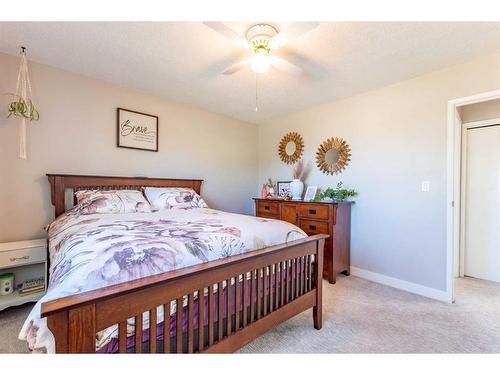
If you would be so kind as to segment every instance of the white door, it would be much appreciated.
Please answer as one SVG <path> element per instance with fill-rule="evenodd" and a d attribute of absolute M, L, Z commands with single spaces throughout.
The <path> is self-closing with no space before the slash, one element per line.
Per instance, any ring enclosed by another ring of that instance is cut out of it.
<path fill-rule="evenodd" d="M 500 246 L 499 242 L 500 222 L 499 218 L 500 214 L 500 125 L 478 128 L 467 129 L 466 184 L 465 233 L 465 276 L 500 282 Z"/>

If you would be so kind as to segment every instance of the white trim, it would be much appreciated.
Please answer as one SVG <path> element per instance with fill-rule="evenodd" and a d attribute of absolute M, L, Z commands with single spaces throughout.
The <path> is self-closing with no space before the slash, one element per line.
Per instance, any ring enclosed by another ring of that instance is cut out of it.
<path fill-rule="evenodd" d="M 493 100 L 500 99 L 500 90 L 497 90 L 470 96 L 449 100 L 447 107 L 447 165 L 447 209 L 446 274 L 446 291 L 448 302 L 454 302 L 454 257 L 460 253 L 460 230 L 461 196 L 460 192 L 461 188 L 461 158 L 462 126 L 456 119 L 458 115 L 458 107 Z"/>
<path fill-rule="evenodd" d="M 490 119 L 472 122 L 464 123 L 463 125 L 464 129 L 468 129 L 485 126 L 496 125 L 500 124 L 500 118 L 492 118 L 494 119 Z"/>
<path fill-rule="evenodd" d="M 351 265 L 350 270 L 351 275 L 356 276 L 371 281 L 409 292 L 415 294 L 437 300 L 444 302 L 450 302 L 447 291 L 432 288 L 388 276 L 363 269 L 352 266 Z"/>

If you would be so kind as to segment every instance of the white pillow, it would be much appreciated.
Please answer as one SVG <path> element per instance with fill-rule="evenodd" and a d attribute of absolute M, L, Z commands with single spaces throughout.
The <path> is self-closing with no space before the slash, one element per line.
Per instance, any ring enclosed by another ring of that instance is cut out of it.
<path fill-rule="evenodd" d="M 151 212 L 151 207 L 141 192 L 136 190 L 82 190 L 75 192 L 75 194 L 77 201 L 77 209 L 82 214 L 105 213 L 120 213 Z"/>
<path fill-rule="evenodd" d="M 178 209 L 205 208 L 208 207 L 202 198 L 191 188 L 168 188 L 144 187 L 144 193 L 151 206 L 154 211 L 158 211 L 177 208 Z"/>

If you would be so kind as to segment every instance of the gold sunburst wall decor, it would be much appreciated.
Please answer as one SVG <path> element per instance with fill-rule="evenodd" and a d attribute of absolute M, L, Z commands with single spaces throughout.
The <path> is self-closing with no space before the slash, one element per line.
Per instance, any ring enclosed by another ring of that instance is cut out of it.
<path fill-rule="evenodd" d="M 351 154 L 351 149 L 344 139 L 335 137 L 331 137 L 323 142 L 318 148 L 316 155 L 316 163 L 319 169 L 324 173 L 333 175 L 342 172 L 347 166 L 350 160 Z"/>
<path fill-rule="evenodd" d="M 295 132 L 288 132 L 281 140 L 278 149 L 279 154 L 280 158 L 284 163 L 289 164 L 293 164 L 298 161 L 301 157 L 303 153 L 304 145 L 303 140 L 301 135 Z"/>

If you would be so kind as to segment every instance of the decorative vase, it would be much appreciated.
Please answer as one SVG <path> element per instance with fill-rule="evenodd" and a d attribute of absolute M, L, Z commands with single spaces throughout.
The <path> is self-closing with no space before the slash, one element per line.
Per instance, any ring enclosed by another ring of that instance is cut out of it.
<path fill-rule="evenodd" d="M 297 179 L 294 179 L 290 184 L 290 191 L 292 195 L 292 200 L 300 200 L 302 199 L 302 195 L 304 188 L 304 184 L 301 180 Z"/>

